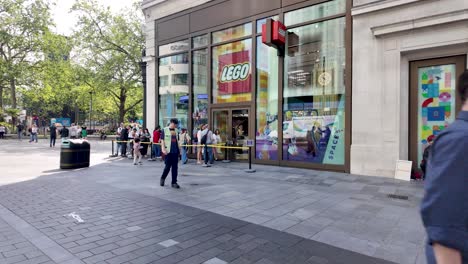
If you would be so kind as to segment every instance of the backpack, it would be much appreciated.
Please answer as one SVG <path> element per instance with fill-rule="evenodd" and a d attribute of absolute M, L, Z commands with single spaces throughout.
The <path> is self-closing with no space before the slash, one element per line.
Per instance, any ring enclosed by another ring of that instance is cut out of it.
<path fill-rule="evenodd" d="M 206 134 L 202 136 L 201 140 L 201 144 L 206 144 L 207 142 L 208 135 L 210 132 L 210 130 L 208 130 Z"/>

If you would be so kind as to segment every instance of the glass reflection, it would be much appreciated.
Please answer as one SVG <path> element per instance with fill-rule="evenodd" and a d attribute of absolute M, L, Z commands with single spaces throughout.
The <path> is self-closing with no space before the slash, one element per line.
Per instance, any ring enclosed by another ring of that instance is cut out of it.
<path fill-rule="evenodd" d="M 159 86 L 159 125 L 164 126 L 168 125 L 170 118 L 177 118 L 179 121 L 179 128 L 187 128 L 187 121 L 189 96 L 188 77 L 188 62 L 187 58 L 188 54 L 185 53 L 178 55 L 162 58 L 159 61 L 159 76 L 158 80 Z"/>
<path fill-rule="evenodd" d="M 283 112 L 283 159 L 316 163 L 344 165 L 344 124 L 345 90 L 344 81 L 345 59 L 345 18 L 340 18 L 288 30 L 289 38 L 285 60 L 285 74 Z"/>
<path fill-rule="evenodd" d="M 256 159 L 267 160 L 278 160 L 278 73 L 278 61 L 277 50 L 267 46 L 262 43 L 261 37 L 257 37 L 257 80 L 256 119 Z"/>

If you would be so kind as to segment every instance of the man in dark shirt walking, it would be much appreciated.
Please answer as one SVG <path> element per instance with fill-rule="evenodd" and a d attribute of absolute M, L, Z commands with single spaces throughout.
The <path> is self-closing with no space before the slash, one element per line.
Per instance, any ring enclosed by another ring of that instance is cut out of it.
<path fill-rule="evenodd" d="M 428 243 L 426 247 L 427 264 L 468 264 L 468 144 L 468 69 L 459 77 L 458 91 L 463 103 L 462 110 L 453 124 L 437 136 L 433 144 L 426 170 L 427 174 L 425 184 L 425 196 L 422 202 L 421 209 L 422 218 L 428 237 Z"/>
<path fill-rule="evenodd" d="M 55 147 L 55 145 L 57 134 L 57 129 L 55 124 L 53 124 L 50 128 L 50 147 Z"/>
<path fill-rule="evenodd" d="M 178 131 L 176 127 L 178 123 L 178 119 L 171 119 L 168 127 L 165 127 L 161 133 L 161 138 L 160 140 L 162 153 L 165 154 L 165 167 L 162 175 L 160 181 L 160 185 L 164 187 L 165 180 L 168 175 L 170 169 L 172 171 L 172 179 L 171 186 L 177 189 L 181 187 L 177 184 L 178 164 L 180 150 L 179 149 L 179 135 Z"/>

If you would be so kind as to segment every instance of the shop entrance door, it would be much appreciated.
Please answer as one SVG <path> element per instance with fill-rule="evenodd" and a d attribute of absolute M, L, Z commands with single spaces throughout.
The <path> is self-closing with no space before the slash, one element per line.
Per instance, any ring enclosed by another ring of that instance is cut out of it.
<path fill-rule="evenodd" d="M 418 168 L 421 162 L 424 150 L 428 146 L 429 142 L 455 120 L 457 112 L 461 109 L 461 100 L 456 91 L 458 76 L 462 73 L 465 66 L 466 56 L 455 56 L 445 58 L 416 61 L 410 63 L 410 107 L 409 130 L 409 148 L 410 158 L 413 162 L 413 168 Z"/>
<path fill-rule="evenodd" d="M 211 129 L 214 133 L 219 129 L 219 136 L 222 144 L 228 143 L 228 145 L 237 146 L 241 147 L 246 145 L 246 139 L 254 139 L 250 134 L 249 117 L 250 109 L 246 107 L 247 108 L 238 108 L 216 109 L 212 109 L 212 124 Z M 228 151 L 228 158 L 234 160 L 248 160 L 248 150 L 233 149 Z M 218 155 L 218 159 L 224 159 L 226 152 L 221 148 L 217 148 L 214 155 Z"/>

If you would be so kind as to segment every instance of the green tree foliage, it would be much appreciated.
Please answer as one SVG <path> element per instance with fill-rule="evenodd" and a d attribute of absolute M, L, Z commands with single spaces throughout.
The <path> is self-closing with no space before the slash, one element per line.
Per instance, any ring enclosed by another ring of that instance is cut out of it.
<path fill-rule="evenodd" d="M 128 112 L 137 108 L 141 109 L 143 94 L 141 79 L 141 72 L 139 64 L 144 40 L 142 29 L 142 20 L 138 15 L 136 4 L 133 11 L 117 14 L 111 13 L 109 8 L 101 7 L 95 0 L 78 0 L 71 10 L 79 15 L 79 21 L 74 36 L 76 43 L 77 58 L 82 69 L 80 78 L 96 95 L 98 99 L 96 107 L 101 108 L 104 114 L 109 105 L 113 105 L 118 109 L 117 114 L 119 122 L 123 121 Z"/>
<path fill-rule="evenodd" d="M 48 27 L 52 24 L 50 17 L 49 4 L 46 0 L 0 0 L 0 71 L 0 99 L 1 107 L 3 107 L 3 93 L 8 91 L 10 96 L 9 104 L 13 109 L 17 109 L 17 87 L 26 84 L 28 77 L 37 65 L 43 55 L 42 51 L 43 45 L 43 35 L 48 31 Z"/>

